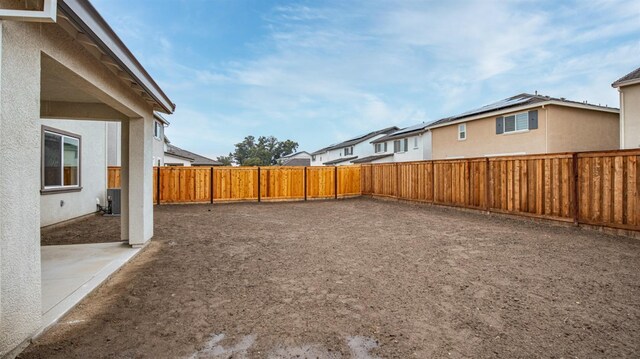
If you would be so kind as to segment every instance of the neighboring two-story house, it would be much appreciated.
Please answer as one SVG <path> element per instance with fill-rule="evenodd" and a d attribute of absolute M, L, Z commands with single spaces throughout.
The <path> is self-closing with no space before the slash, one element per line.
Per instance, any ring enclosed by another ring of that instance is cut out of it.
<path fill-rule="evenodd" d="M 432 122 L 427 128 L 432 134 L 432 159 L 439 159 L 509 155 L 516 155 L 601 150 L 613 150 L 618 148 L 620 136 L 619 125 L 619 109 L 568 100 L 524 93 L 461 114 Z"/>
<path fill-rule="evenodd" d="M 370 142 L 374 151 L 373 155 L 356 159 L 352 163 L 372 163 L 401 162 L 425 160 L 430 160 L 432 156 L 432 149 L 431 132 L 426 128 L 430 125 L 426 123 L 422 123 L 398 130 L 392 133 L 374 140 Z"/>
<path fill-rule="evenodd" d="M 618 89 L 620 96 L 620 149 L 631 149 L 640 148 L 640 67 L 615 81 L 612 86 Z"/>
<path fill-rule="evenodd" d="M 368 133 L 321 149 L 311 153 L 311 166 L 334 165 L 351 165 L 353 160 L 374 155 L 374 150 L 370 143 L 371 140 L 375 140 L 398 130 L 395 126 L 390 127 Z"/>

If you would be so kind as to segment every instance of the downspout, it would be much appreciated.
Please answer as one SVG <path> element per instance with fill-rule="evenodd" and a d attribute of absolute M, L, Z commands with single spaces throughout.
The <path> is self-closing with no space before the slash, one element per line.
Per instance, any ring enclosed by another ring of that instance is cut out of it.
<path fill-rule="evenodd" d="M 623 91 L 622 93 L 620 86 L 618 89 L 620 100 L 620 105 L 619 122 L 620 130 L 619 128 L 620 134 L 620 149 L 624 149 L 625 147 L 625 128 L 624 107 L 624 98 Z"/>
<path fill-rule="evenodd" d="M 544 104 L 541 108 L 545 110 L 545 153 L 549 153 L 548 144 L 548 132 L 549 128 L 548 117 L 548 109 Z"/>
<path fill-rule="evenodd" d="M 104 145 L 105 153 L 105 165 L 106 163 L 105 170 L 105 182 L 106 186 L 105 190 L 103 194 L 103 199 L 102 204 L 106 204 L 107 191 L 108 187 L 108 180 L 109 176 L 108 171 L 109 163 L 108 159 L 109 153 L 109 122 L 105 122 L 105 147 Z"/>

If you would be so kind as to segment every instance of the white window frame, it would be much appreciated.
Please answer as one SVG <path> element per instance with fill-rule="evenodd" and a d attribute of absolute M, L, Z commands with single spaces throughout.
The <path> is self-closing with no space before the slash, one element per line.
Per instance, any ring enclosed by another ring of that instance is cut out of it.
<path fill-rule="evenodd" d="M 419 136 L 415 136 L 414 139 L 414 147 L 412 148 L 416 149 L 419 149 Z"/>
<path fill-rule="evenodd" d="M 82 136 L 72 133 L 46 126 L 42 126 L 41 137 L 42 144 L 41 145 L 41 193 L 45 194 L 50 192 L 79 191 L 82 189 L 81 184 L 82 152 Z M 61 185 L 45 185 L 45 134 L 47 133 L 58 136 L 60 136 L 62 145 L 61 148 Z M 77 184 L 71 185 L 64 185 L 64 143 L 66 137 L 78 141 L 78 171 L 77 178 L 78 176 Z"/>
<path fill-rule="evenodd" d="M 353 155 L 353 146 L 349 146 L 351 147 L 345 147 L 343 153 L 344 151 L 344 156 L 349 156 Z"/>
<path fill-rule="evenodd" d="M 394 140 L 394 153 L 402 153 L 407 152 L 408 148 L 408 138 L 400 138 L 402 139 Z M 396 149 L 396 143 L 399 143 L 397 151 Z"/>
<path fill-rule="evenodd" d="M 163 127 L 162 123 L 159 122 L 161 121 L 154 120 L 154 138 L 161 140 L 162 134 L 163 130 L 162 132 Z"/>
<path fill-rule="evenodd" d="M 387 143 L 385 142 L 381 143 L 376 143 L 374 146 L 374 152 L 377 153 L 383 153 L 387 151 Z"/>
<path fill-rule="evenodd" d="M 503 117 L 502 119 L 503 123 L 503 135 L 506 134 L 512 134 L 517 133 L 528 132 L 529 130 L 529 112 L 521 112 L 519 113 L 512 114 L 504 116 Z M 526 128 L 518 128 L 518 123 L 517 118 L 522 115 L 526 116 Z M 508 131 L 506 125 L 507 117 L 513 117 L 514 123 L 514 130 Z"/>
<path fill-rule="evenodd" d="M 458 141 L 465 141 L 467 138 L 467 130 L 466 123 L 463 123 L 458 125 Z"/>

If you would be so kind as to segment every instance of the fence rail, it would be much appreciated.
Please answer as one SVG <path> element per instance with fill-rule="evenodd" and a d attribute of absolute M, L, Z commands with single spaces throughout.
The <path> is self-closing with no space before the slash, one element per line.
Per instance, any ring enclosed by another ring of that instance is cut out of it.
<path fill-rule="evenodd" d="M 362 194 L 477 209 L 496 212 L 632 230 L 640 230 L 640 150 L 625 150 L 619 151 L 570 153 L 412 162 L 377 164 L 366 164 L 361 166 Z"/>
<path fill-rule="evenodd" d="M 640 150 L 571 153 L 393 163 L 330 167 L 154 167 L 154 202 L 159 203 L 221 202 L 230 201 L 268 201 L 322 199 L 364 195 L 380 196 L 495 212 L 640 231 Z M 120 169 L 111 166 L 108 170 L 108 183 L 110 188 L 120 186 Z"/>
<path fill-rule="evenodd" d="M 361 195 L 361 175 L 359 166 L 322 167 L 277 167 L 154 167 L 153 183 L 154 193 L 154 202 L 159 204 L 172 203 L 195 203 L 243 201 L 267 201 L 306 200 L 349 197 Z M 108 167 L 108 188 L 119 188 L 121 184 L 120 167 Z"/>

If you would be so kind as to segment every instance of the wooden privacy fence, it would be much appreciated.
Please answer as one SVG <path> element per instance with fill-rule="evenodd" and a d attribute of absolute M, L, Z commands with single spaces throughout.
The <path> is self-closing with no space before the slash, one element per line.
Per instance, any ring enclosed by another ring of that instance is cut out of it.
<path fill-rule="evenodd" d="M 296 200 L 339 198 L 361 195 L 360 166 L 320 167 L 277 167 L 154 167 L 153 183 L 155 203 L 195 203 L 241 201 L 263 201 Z M 121 183 L 119 167 L 108 167 L 108 188 L 119 188 Z"/>
<path fill-rule="evenodd" d="M 192 203 L 205 202 L 303 200 L 368 195 L 381 196 L 496 212 L 640 231 L 640 150 L 571 153 L 375 164 L 356 166 L 318 167 L 154 167 L 154 203 Z M 120 187 L 120 168 L 108 167 L 108 187 L 115 188 Z"/>
<path fill-rule="evenodd" d="M 590 152 L 429 161 L 362 165 L 361 171 L 362 185 L 362 194 L 387 197 L 484 210 L 494 212 L 528 216 L 632 230 L 640 230 L 640 150 Z"/>

